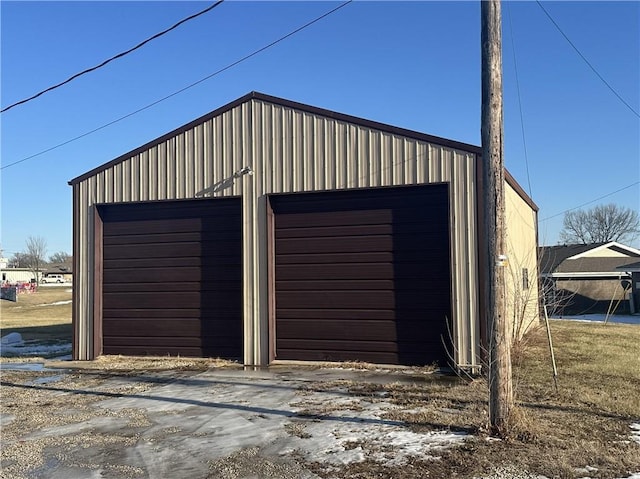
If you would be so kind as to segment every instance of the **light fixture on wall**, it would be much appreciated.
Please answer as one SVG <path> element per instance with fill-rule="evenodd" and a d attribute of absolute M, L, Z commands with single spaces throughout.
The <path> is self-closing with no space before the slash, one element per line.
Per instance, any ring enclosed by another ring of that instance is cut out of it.
<path fill-rule="evenodd" d="M 246 166 L 235 172 L 229 177 L 217 182 L 213 185 L 205 189 L 200 191 L 195 194 L 196 197 L 203 197 L 215 193 L 233 186 L 235 184 L 235 180 L 245 175 L 253 175 L 254 171 L 250 166 Z"/>

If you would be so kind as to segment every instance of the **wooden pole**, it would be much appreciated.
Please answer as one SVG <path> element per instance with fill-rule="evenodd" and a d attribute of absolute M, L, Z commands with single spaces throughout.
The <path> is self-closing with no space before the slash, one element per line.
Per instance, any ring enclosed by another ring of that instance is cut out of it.
<path fill-rule="evenodd" d="M 544 316 L 547 333 L 548 341 L 550 352 L 552 364 L 553 375 L 554 385 L 556 393 L 558 392 L 557 376 L 558 376 L 557 368 L 555 359 L 555 355 L 553 346 L 552 339 L 548 317 L 548 312 L 546 302 L 543 307 L 544 311 Z"/>
<path fill-rule="evenodd" d="M 501 27 L 501 6 L 499 0 L 481 0 L 482 84 L 482 97 L 481 126 L 482 148 L 484 166 L 483 171 L 484 231 L 486 242 L 485 259 L 487 266 L 487 275 L 484 279 L 486 285 L 485 289 L 489 337 L 489 414 L 492 433 L 504 437 L 509 433 L 509 424 L 513 403 L 511 360 L 511 340 L 506 314 L 505 281 L 506 251 L 504 213 L 503 115 L 502 84 Z"/>

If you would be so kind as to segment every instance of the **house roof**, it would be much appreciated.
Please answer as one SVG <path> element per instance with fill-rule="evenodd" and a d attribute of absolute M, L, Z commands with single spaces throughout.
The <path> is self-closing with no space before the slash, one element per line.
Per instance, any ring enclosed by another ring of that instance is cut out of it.
<path fill-rule="evenodd" d="M 47 274 L 61 273 L 62 274 L 71 274 L 73 269 L 72 263 L 53 263 L 45 266 L 43 269 Z"/>
<path fill-rule="evenodd" d="M 640 262 L 636 262 L 632 263 L 620 266 L 616 269 L 621 270 L 627 272 L 640 272 Z"/>
<path fill-rule="evenodd" d="M 602 273 L 619 272 L 620 267 L 637 262 L 640 255 L 640 251 L 616 242 L 608 242 L 583 245 L 568 245 L 546 246 L 540 247 L 540 274 L 563 273 Z M 618 253 L 618 256 L 598 255 L 599 251 L 605 253 L 605 249 Z"/>
<path fill-rule="evenodd" d="M 252 100 L 262 101 L 334 119 L 340 121 L 374 129 L 396 135 L 415 139 L 442 146 L 469 152 L 479 156 L 483 153 L 481 147 L 390 125 L 345 114 L 253 91 L 162 136 L 89 171 L 69 181 L 69 185 L 73 186 L 138 154 L 148 150 L 168 140 L 209 120 Z M 505 180 L 527 203 L 533 210 L 538 211 L 538 207 L 510 173 L 505 168 Z"/>
<path fill-rule="evenodd" d="M 567 259 L 571 257 L 592 249 L 606 243 L 596 243 L 598 244 L 580 245 L 567 245 L 545 246 L 540 247 L 540 269 L 541 273 L 551 273 L 555 271 L 559 265 Z"/>

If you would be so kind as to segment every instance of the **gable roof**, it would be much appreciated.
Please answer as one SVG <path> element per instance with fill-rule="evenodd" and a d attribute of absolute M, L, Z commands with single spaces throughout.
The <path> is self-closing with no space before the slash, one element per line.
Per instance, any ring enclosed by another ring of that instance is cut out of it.
<path fill-rule="evenodd" d="M 559 265 L 567 259 L 571 257 L 600 246 L 605 243 L 597 243 L 599 244 L 579 245 L 567 245 L 545 246 L 540 247 L 540 273 L 550 273 L 555 271 Z"/>
<path fill-rule="evenodd" d="M 137 148 L 91 170 L 69 181 L 69 185 L 73 186 L 138 154 L 148 150 L 166 141 L 211 119 L 221 115 L 245 103 L 255 100 L 266 102 L 308 113 L 327 117 L 332 119 L 365 127 L 396 135 L 414 139 L 454 149 L 470 152 L 480 157 L 482 153 L 481 147 L 419 132 L 321 108 L 265 94 L 253 91 L 174 130 Z M 505 168 L 505 180 L 525 201 L 533 210 L 538 211 L 538 207 L 510 173 Z"/>
<path fill-rule="evenodd" d="M 618 270 L 622 266 L 635 262 L 640 255 L 640 250 L 615 242 L 606 242 L 583 245 L 561 245 L 540 247 L 540 274 L 547 274 L 565 272 L 610 272 Z M 605 249 L 611 249 L 627 256 L 589 256 L 592 254 Z"/>

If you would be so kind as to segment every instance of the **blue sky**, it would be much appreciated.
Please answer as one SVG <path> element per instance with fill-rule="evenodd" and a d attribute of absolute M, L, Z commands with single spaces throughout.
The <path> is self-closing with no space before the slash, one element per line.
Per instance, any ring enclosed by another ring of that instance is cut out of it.
<path fill-rule="evenodd" d="M 462 142 L 480 145 L 480 3 L 473 2 L 354 2 L 257 56 L 153 107 L 88 136 L 1 171 L 1 246 L 7 256 L 24 249 L 27 236 L 46 237 L 49 254 L 72 249 L 71 179 L 253 90 Z M 540 207 L 540 244 L 556 244 L 563 212 L 635 183 L 632 187 L 587 206 L 611 202 L 640 211 L 640 123 L 638 117 L 619 101 L 569 45 L 535 2 L 504 2 L 503 7 L 503 52 L 506 166 Z M 103 68 L 28 103 L 1 114 L 1 153 L 3 166 L 41 152 L 141 108 L 200 79 L 266 45 L 340 4 L 332 2 L 228 2 Z M 207 6 L 209 2 L 1 2 L 1 103 L 3 107 L 31 95 L 132 46 Z M 544 7 L 593 66 L 635 111 L 640 111 L 640 2 L 543 2 Z M 522 109 L 521 119 L 516 80 L 516 63 Z M 521 135 L 524 123 L 526 149 Z"/>

